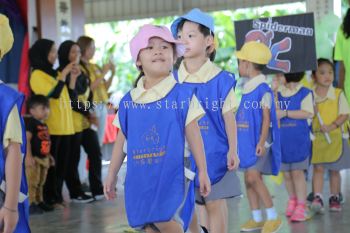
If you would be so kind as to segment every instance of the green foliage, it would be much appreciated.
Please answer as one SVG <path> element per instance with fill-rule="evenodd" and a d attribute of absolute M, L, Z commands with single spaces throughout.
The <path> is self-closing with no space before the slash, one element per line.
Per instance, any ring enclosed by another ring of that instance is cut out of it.
<path fill-rule="evenodd" d="M 264 7 L 264 9 L 256 8 L 250 8 L 233 11 L 233 10 L 220 11 L 211 13 L 215 20 L 215 36 L 217 37 L 218 45 L 217 53 L 215 61 L 222 68 L 231 72 L 237 73 L 237 63 L 234 54 L 236 46 L 234 31 L 234 21 L 257 18 L 279 16 L 291 14 L 301 13 L 306 10 L 295 8 L 287 10 L 277 8 L 275 7 Z M 125 58 L 129 51 L 129 41 L 124 39 L 124 41 L 107 38 L 103 35 L 91 35 L 97 40 L 103 40 L 104 42 L 102 48 L 97 46 L 97 51 L 100 55 L 98 60 L 101 61 L 101 65 L 111 59 L 113 60 L 116 65 L 116 75 L 118 78 L 118 82 L 114 82 L 110 91 L 114 91 L 119 90 L 126 93 L 131 87 L 134 80 L 138 76 L 138 72 L 135 66 L 131 60 Z M 147 23 L 170 26 L 176 16 L 169 16 L 166 17 L 142 20 L 134 20 L 119 22 L 115 22 L 105 23 L 109 26 L 107 30 L 111 31 L 115 38 L 119 38 L 125 34 L 125 28 L 128 28 L 133 35 L 135 34 L 140 26 Z M 95 25 L 87 25 L 93 27 L 98 27 L 99 24 Z"/>

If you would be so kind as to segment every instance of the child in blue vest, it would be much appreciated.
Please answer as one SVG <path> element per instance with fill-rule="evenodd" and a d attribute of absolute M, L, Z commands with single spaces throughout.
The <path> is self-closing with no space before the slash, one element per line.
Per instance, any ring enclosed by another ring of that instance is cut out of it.
<path fill-rule="evenodd" d="M 304 76 L 304 72 L 297 73 L 289 73 L 285 75 L 286 84 L 278 89 L 278 106 L 277 115 L 280 122 L 281 146 L 282 158 L 281 171 L 283 171 L 285 183 L 289 198 L 285 214 L 291 219 L 289 220 L 298 222 L 307 220 L 306 194 L 307 190 L 306 180 L 304 175 L 309 166 L 309 162 L 311 154 L 311 141 L 310 137 L 311 133 L 311 129 L 310 125 L 314 112 L 312 92 L 310 89 L 303 87 L 300 82 Z"/>
<path fill-rule="evenodd" d="M 27 194 L 28 190 L 25 175 L 23 161 L 25 153 L 26 145 L 25 129 L 23 120 L 20 115 L 22 104 L 25 97 L 12 89 L 8 87 L 0 80 L 0 143 L 0 218 L 0 232 L 30 233 L 29 222 L 29 212 Z M 0 61 L 5 54 L 11 49 L 14 39 L 9 23 L 8 18 L 0 13 Z"/>
<path fill-rule="evenodd" d="M 277 175 L 278 173 L 281 161 L 280 140 L 275 108 L 272 91 L 268 85 L 262 71 L 271 59 L 271 53 L 269 49 L 265 44 L 254 41 L 244 43 L 242 49 L 237 51 L 236 55 L 239 60 L 239 70 L 240 76 L 248 78 L 247 82 L 243 85 L 242 98 L 237 113 L 238 143 L 238 152 L 240 160 L 240 167 L 245 171 L 244 175 L 247 194 L 253 218 L 241 226 L 241 231 L 251 231 L 261 229 L 263 233 L 277 232 L 282 223 L 273 205 L 272 199 L 266 186 L 263 181 L 262 174 Z M 262 218 L 262 212 L 260 208 L 260 199 L 265 206 L 267 218 L 265 223 Z M 272 146 L 270 142 L 272 139 Z"/>
<path fill-rule="evenodd" d="M 234 170 L 238 168 L 239 162 L 237 151 L 237 140 L 235 115 L 234 113 L 238 106 L 234 91 L 236 81 L 234 75 L 221 69 L 212 62 L 215 58 L 214 29 L 214 18 L 198 9 L 194 9 L 172 22 L 171 29 L 174 37 L 178 37 L 184 44 L 186 49 L 181 63 L 179 69 L 175 74 L 179 83 L 196 91 L 196 95 L 205 110 L 206 114 L 199 122 L 203 139 L 208 167 L 208 172 L 212 185 L 212 191 L 207 197 L 203 197 L 197 190 L 196 195 L 196 202 L 205 206 L 208 218 L 207 224 L 201 219 L 201 225 L 207 225 L 209 228 L 209 232 L 227 232 L 228 213 L 226 199 L 240 195 L 241 193 L 239 180 Z M 190 230 L 197 232 L 198 225 L 195 218 Z"/>
<path fill-rule="evenodd" d="M 190 180 L 194 178 L 194 174 L 187 167 L 191 166 L 189 158 L 185 154 L 185 137 L 193 153 L 199 171 L 198 176 L 202 196 L 207 196 L 210 191 L 210 182 L 208 177 L 203 145 L 197 121 L 204 113 L 192 90 L 177 84 L 171 72 L 176 57 L 181 54 L 181 45 L 172 36 L 170 32 L 166 27 L 149 25 L 144 25 L 130 43 L 130 48 L 133 60 L 141 71 L 141 75 L 137 82 L 137 86 L 124 96 L 120 103 L 118 113 L 114 123 L 120 129 L 114 148 L 110 167 L 104 189 L 107 200 L 115 197 L 116 176 L 124 160 L 123 145 L 127 139 L 127 171 L 125 181 L 125 205 L 129 224 L 133 227 L 145 229 L 148 233 L 157 232 L 183 232 L 187 229 L 194 207 L 194 194 L 190 189 Z"/>
<path fill-rule="evenodd" d="M 324 174 L 325 170 L 329 170 L 329 184 L 330 188 L 329 207 L 329 211 L 341 211 L 340 188 L 341 184 L 340 179 L 340 172 L 341 170 L 350 168 L 349 135 L 346 128 L 346 124 L 349 118 L 350 112 L 349 105 L 345 96 L 343 90 L 333 87 L 334 73 L 333 63 L 321 57 L 318 61 L 317 71 L 313 71 L 313 77 L 315 82 L 314 91 L 315 100 L 317 113 L 317 117 L 314 117 L 312 124 L 313 132 L 315 136 L 312 147 L 312 153 L 313 175 L 312 179 L 313 187 L 313 195 L 311 209 L 317 213 L 322 213 L 324 209 L 323 196 Z"/>

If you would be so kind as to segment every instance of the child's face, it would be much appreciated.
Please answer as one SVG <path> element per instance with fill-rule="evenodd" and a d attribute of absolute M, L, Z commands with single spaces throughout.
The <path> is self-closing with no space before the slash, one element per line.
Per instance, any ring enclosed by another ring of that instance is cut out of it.
<path fill-rule="evenodd" d="M 316 80 L 317 84 L 318 84 L 325 87 L 329 87 L 333 83 L 334 77 L 333 67 L 331 65 L 324 63 L 320 65 L 319 65 L 316 71 Z"/>
<path fill-rule="evenodd" d="M 248 77 L 247 71 L 248 69 L 248 63 L 244 60 L 239 59 L 238 61 L 238 65 L 239 75 L 241 77 Z"/>
<path fill-rule="evenodd" d="M 33 106 L 30 110 L 30 113 L 35 119 L 40 120 L 46 120 L 48 117 L 50 112 L 48 107 L 45 106 L 41 104 Z"/>
<path fill-rule="evenodd" d="M 175 61 L 173 45 L 170 43 L 158 37 L 154 37 L 149 40 L 148 46 L 140 51 L 136 65 L 141 66 L 143 70 L 146 75 L 157 76 L 165 76 L 169 75 L 170 71 L 171 71 Z"/>
<path fill-rule="evenodd" d="M 53 45 L 50 50 L 48 55 L 48 59 L 49 63 L 53 65 L 55 62 L 57 58 L 57 50 L 55 45 Z"/>
<path fill-rule="evenodd" d="M 186 21 L 183 26 L 181 31 L 178 32 L 178 38 L 185 46 L 185 50 L 184 57 L 187 58 L 207 57 L 207 55 L 206 48 L 214 43 L 214 39 L 213 36 L 205 36 L 201 33 L 199 29 L 199 24 L 187 21 Z"/>
<path fill-rule="evenodd" d="M 80 47 L 79 46 L 75 44 L 75 45 L 72 46 L 69 53 L 69 61 L 72 62 L 76 62 L 76 64 L 78 64 L 80 59 L 81 54 L 80 49 Z"/>

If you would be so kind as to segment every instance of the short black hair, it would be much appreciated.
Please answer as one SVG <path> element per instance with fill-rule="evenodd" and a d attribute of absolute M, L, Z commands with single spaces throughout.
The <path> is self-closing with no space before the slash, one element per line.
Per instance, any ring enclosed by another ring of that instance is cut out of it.
<path fill-rule="evenodd" d="M 210 35 L 214 37 L 215 37 L 214 31 L 213 33 L 208 27 L 207 27 L 201 24 L 197 23 L 199 26 L 199 31 L 206 37 Z M 187 22 L 192 22 L 192 21 L 184 19 L 185 20 L 180 21 L 177 27 L 177 31 L 181 31 L 186 21 Z M 215 49 L 208 55 L 210 60 L 210 61 L 214 61 L 216 56 L 216 49 Z M 207 51 L 209 48 L 208 46 Z M 194 23 L 196 23 L 195 21 Z"/>
<path fill-rule="evenodd" d="M 318 59 L 317 60 L 317 68 L 322 65 L 325 64 L 327 64 L 331 66 L 333 70 L 334 68 L 334 64 L 328 59 L 324 58 L 320 58 Z M 316 74 L 316 70 L 313 70 L 312 73 L 314 75 Z"/>
<path fill-rule="evenodd" d="M 304 76 L 305 72 L 297 72 L 293 73 L 288 73 L 284 74 L 285 78 L 287 83 L 294 82 L 298 82 L 302 80 Z"/>
<path fill-rule="evenodd" d="M 28 98 L 27 103 L 27 107 L 28 113 L 30 109 L 34 108 L 39 105 L 43 105 L 45 107 L 49 108 L 49 102 L 48 98 L 42 95 L 32 95 L 32 96 Z"/>

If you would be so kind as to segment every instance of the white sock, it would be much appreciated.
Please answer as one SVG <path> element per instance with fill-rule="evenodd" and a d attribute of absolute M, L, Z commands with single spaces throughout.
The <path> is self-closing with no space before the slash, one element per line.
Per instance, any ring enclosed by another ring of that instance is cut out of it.
<path fill-rule="evenodd" d="M 274 207 L 270 207 L 272 208 L 267 208 L 266 210 L 267 220 L 276 220 L 278 215 L 277 214 L 277 213 Z"/>
<path fill-rule="evenodd" d="M 252 216 L 254 221 L 257 222 L 262 222 L 263 218 L 262 220 L 262 212 L 259 208 L 258 210 L 252 210 Z"/>

